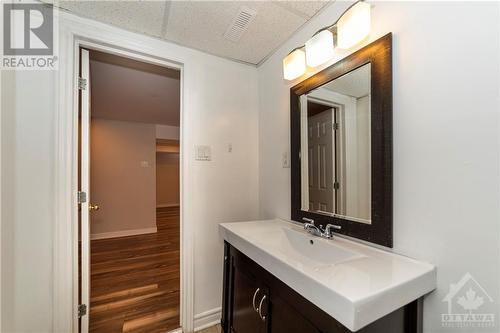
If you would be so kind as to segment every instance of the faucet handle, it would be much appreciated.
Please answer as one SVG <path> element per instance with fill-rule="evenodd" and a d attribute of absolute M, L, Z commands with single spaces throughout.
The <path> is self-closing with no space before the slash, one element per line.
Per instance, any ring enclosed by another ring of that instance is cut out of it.
<path fill-rule="evenodd" d="M 337 225 L 329 224 L 328 223 L 324 229 L 324 234 L 326 238 L 333 238 L 333 234 L 332 229 L 340 230 L 341 228 L 341 226 Z"/>
<path fill-rule="evenodd" d="M 315 223 L 314 219 L 309 218 L 305 217 L 302 217 L 302 219 L 304 222 L 311 223 L 309 224 L 315 225 Z"/>
<path fill-rule="evenodd" d="M 330 228 L 338 230 L 342 229 L 341 228 L 341 226 L 332 224 L 327 224 L 325 228 L 325 230 L 329 230 Z"/>

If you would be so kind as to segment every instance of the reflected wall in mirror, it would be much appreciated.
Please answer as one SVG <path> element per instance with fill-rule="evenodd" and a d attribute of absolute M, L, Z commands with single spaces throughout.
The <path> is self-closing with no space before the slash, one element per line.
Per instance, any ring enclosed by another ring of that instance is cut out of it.
<path fill-rule="evenodd" d="M 291 177 L 291 220 L 304 223 L 313 220 L 319 229 L 330 223 L 341 228 L 335 232 L 392 248 L 393 240 L 392 112 L 392 35 L 388 34 L 351 54 L 294 86 L 290 91 Z"/>
<path fill-rule="evenodd" d="M 307 93 L 300 96 L 301 128 L 301 153 L 302 210 L 323 214 L 332 215 L 363 223 L 371 223 L 371 88 L 371 65 L 368 63 L 329 82 Z"/>

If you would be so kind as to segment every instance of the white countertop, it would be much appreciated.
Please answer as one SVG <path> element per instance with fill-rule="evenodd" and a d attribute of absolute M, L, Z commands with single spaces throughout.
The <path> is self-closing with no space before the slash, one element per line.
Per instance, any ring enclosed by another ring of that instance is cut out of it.
<path fill-rule="evenodd" d="M 436 269 L 433 265 L 338 237 L 331 240 L 324 239 L 307 234 L 300 225 L 282 220 L 269 220 L 219 224 L 224 239 L 239 250 L 311 302 L 333 317 L 352 331 L 356 331 L 399 308 L 428 293 L 436 288 Z"/>

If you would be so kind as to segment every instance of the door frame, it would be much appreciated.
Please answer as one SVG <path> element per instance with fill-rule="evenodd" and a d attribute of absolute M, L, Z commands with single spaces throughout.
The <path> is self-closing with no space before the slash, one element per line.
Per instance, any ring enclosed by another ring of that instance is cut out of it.
<path fill-rule="evenodd" d="M 78 180 L 78 101 L 79 51 L 81 47 L 100 51 L 179 70 L 180 74 L 180 263 L 180 325 L 185 332 L 192 332 L 194 327 L 194 284 L 193 277 L 194 271 L 193 244 L 190 224 L 185 220 L 188 178 L 184 171 L 188 169 L 188 159 L 186 137 L 186 116 L 184 112 L 185 100 L 185 66 L 180 60 L 170 59 L 158 55 L 148 42 L 146 37 L 132 38 L 128 34 L 120 33 L 114 28 L 90 29 L 77 18 L 74 22 L 64 22 L 64 28 L 59 31 L 59 71 L 56 76 L 55 86 L 58 92 L 57 99 L 57 115 L 55 121 L 55 147 L 57 158 L 54 165 L 55 185 L 57 196 L 55 211 L 54 246 L 53 250 L 54 268 L 53 300 L 54 298 L 53 330 L 57 332 L 78 332 L 78 206 L 77 202 Z M 141 43 L 142 38 L 146 41 Z"/>

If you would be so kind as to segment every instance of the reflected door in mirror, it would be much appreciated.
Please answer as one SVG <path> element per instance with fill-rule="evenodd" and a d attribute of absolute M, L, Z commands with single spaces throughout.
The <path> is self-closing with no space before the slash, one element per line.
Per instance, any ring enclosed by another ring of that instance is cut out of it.
<path fill-rule="evenodd" d="M 321 214 L 337 216 L 357 222 L 371 223 L 371 141 L 370 64 L 366 64 L 301 96 L 300 95 L 301 117 L 301 146 L 302 210 Z"/>

